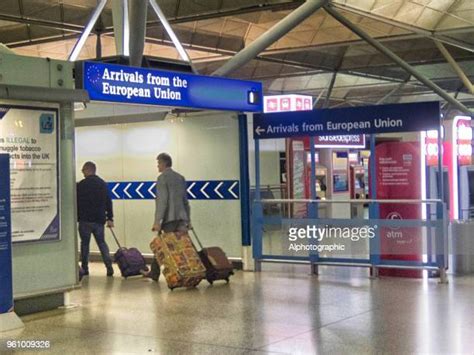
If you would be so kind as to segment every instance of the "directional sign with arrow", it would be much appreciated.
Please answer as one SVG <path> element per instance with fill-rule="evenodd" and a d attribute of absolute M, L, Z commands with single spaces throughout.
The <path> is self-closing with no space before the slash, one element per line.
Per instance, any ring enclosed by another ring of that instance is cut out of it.
<path fill-rule="evenodd" d="M 255 130 L 255 132 L 259 137 L 261 134 L 261 133 L 265 132 L 265 129 L 263 129 L 259 126 L 257 126 Z"/>
<path fill-rule="evenodd" d="M 193 200 L 238 200 L 240 195 L 240 191 L 239 181 L 235 180 L 211 180 L 207 181 L 187 181 L 187 187 L 188 199 Z M 112 199 L 119 200 L 138 200 L 155 199 L 156 187 L 156 181 L 135 181 L 133 182 L 109 182 L 108 185 L 110 193 Z"/>

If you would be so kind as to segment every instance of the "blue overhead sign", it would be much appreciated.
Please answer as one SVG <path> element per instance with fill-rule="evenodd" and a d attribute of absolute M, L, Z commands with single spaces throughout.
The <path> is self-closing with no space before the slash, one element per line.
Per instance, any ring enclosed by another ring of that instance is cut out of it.
<path fill-rule="evenodd" d="M 0 154 L 0 314 L 10 312 L 13 308 L 12 272 L 11 228 L 10 186 L 9 154 Z"/>
<path fill-rule="evenodd" d="M 258 114 L 254 115 L 254 139 L 261 139 L 311 136 L 369 134 L 399 132 L 425 131 L 439 128 L 440 122 L 440 109 L 439 102 L 424 102 L 420 103 L 396 104 L 373 106 L 344 108 L 336 109 L 324 109 L 309 111 L 304 111 Z"/>
<path fill-rule="evenodd" d="M 89 62 L 83 62 L 82 76 L 79 72 L 77 87 L 87 90 L 91 100 L 106 101 L 123 103 L 155 105 L 236 111 L 261 112 L 263 108 L 262 84 L 257 82 L 238 80 L 216 77 L 203 76 L 183 73 L 125 66 L 112 64 Z"/>
<path fill-rule="evenodd" d="M 239 181 L 233 180 L 210 180 L 208 181 L 187 181 L 187 197 L 191 200 L 239 200 Z M 119 200 L 147 200 L 156 198 L 156 181 L 133 181 L 129 182 L 109 182 L 108 186 L 111 198 Z"/>

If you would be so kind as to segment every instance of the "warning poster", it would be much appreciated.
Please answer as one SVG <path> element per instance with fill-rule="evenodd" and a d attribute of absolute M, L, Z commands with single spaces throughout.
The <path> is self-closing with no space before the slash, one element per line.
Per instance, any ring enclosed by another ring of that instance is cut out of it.
<path fill-rule="evenodd" d="M 0 153 L 10 153 L 11 205 L 12 231 L 12 242 L 28 242 L 60 239 L 58 191 L 58 175 L 58 113 L 57 109 L 23 107 L 0 105 Z"/>

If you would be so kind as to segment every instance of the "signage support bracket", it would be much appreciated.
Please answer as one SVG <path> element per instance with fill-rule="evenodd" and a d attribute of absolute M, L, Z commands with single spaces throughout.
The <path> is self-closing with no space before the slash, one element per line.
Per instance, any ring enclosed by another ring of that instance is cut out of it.
<path fill-rule="evenodd" d="M 91 16 L 85 28 L 80 37 L 76 43 L 68 59 L 70 61 L 76 61 L 84 45 L 87 40 L 89 35 L 98 19 L 106 4 L 108 0 L 102 0 L 97 6 Z"/>
<path fill-rule="evenodd" d="M 182 45 L 175 33 L 158 4 L 157 4 L 156 0 L 149 0 L 150 4 L 155 12 L 166 31 L 168 35 L 172 41 L 182 60 L 187 61 L 191 67 L 193 73 L 198 74 L 197 70 L 193 64 L 191 59 Z"/>

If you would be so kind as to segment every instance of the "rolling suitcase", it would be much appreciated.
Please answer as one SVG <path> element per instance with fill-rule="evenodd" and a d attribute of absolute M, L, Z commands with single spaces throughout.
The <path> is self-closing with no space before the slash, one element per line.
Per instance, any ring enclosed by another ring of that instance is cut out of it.
<path fill-rule="evenodd" d="M 148 271 L 148 267 L 146 266 L 146 262 L 143 256 L 139 250 L 135 248 L 126 248 L 121 246 L 112 228 L 109 228 L 119 248 L 114 255 L 114 260 L 117 264 L 120 270 L 123 277 L 126 278 L 132 276 L 142 275 L 142 271 Z"/>
<path fill-rule="evenodd" d="M 193 287 L 198 285 L 202 279 L 206 278 L 206 270 L 189 236 L 186 232 L 177 232 L 173 233 L 163 233 L 154 238 L 150 244 L 151 249 L 155 255 L 158 263 L 162 268 L 162 272 L 167 282 L 168 286 L 171 290 L 178 287 Z"/>
<path fill-rule="evenodd" d="M 229 277 L 234 274 L 233 269 L 233 265 L 228 259 L 224 251 L 219 247 L 215 247 L 203 248 L 203 247 L 194 229 L 192 229 L 193 234 L 201 249 L 198 253 L 206 269 L 206 278 L 208 282 L 212 285 L 214 281 L 219 280 L 225 280 L 228 284 L 229 280 Z"/>

